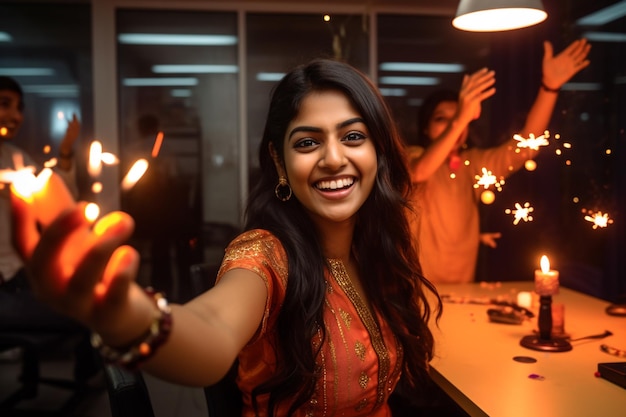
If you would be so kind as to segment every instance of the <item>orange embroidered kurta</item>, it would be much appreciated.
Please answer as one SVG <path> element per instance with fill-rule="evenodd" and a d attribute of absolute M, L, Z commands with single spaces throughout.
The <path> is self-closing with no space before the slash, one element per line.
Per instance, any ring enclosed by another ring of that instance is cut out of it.
<path fill-rule="evenodd" d="M 329 259 L 330 268 L 325 274 L 327 290 L 324 312 L 324 324 L 327 336 L 316 362 L 322 371 L 314 394 L 310 401 L 298 410 L 297 416 L 369 416 L 381 417 L 392 416 L 386 401 L 400 379 L 402 356 L 402 348 L 379 314 L 376 319 L 353 287 L 342 261 Z M 252 389 L 270 377 L 275 369 L 277 359 L 273 349 L 275 334 L 274 327 L 284 299 L 288 281 L 286 253 L 279 240 L 267 230 L 254 230 L 243 233 L 228 246 L 219 274 L 218 279 L 227 271 L 236 268 L 242 268 L 254 271 L 263 279 L 267 287 L 268 295 L 265 313 L 258 332 L 238 356 L 239 364 L 237 383 L 243 394 L 244 404 L 243 416 L 254 416 L 251 398 Z M 259 411 L 261 416 L 265 415 L 268 397 L 259 397 Z M 282 404 L 277 415 L 285 415 L 289 404 Z M 315 336 L 311 342 L 313 347 L 319 345 L 321 337 Z"/>

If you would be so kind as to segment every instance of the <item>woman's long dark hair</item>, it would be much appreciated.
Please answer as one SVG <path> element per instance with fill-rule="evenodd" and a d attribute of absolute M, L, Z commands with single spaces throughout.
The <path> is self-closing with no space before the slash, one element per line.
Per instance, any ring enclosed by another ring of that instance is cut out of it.
<path fill-rule="evenodd" d="M 282 159 L 287 126 L 298 114 L 303 99 L 312 92 L 333 90 L 343 93 L 365 121 L 376 150 L 378 161 L 377 176 L 373 190 L 359 211 L 353 242 L 353 249 L 367 296 L 374 308 L 380 312 L 404 348 L 403 376 L 413 386 L 427 376 L 428 363 L 433 356 L 433 337 L 427 325 L 431 312 L 425 293 L 426 288 L 436 294 L 433 286 L 421 274 L 406 219 L 406 199 L 410 184 L 403 147 L 387 106 L 375 87 L 363 74 L 346 64 L 334 60 L 319 59 L 297 68 L 286 75 L 274 90 L 260 147 L 260 177 L 250 195 L 246 212 L 246 229 L 259 228 L 269 230 L 280 240 L 287 254 L 288 268 L 288 282 L 285 299 L 278 318 L 276 333 L 277 370 L 272 378 L 254 389 L 252 393 L 254 407 L 258 395 L 269 394 L 269 415 L 273 415 L 278 404 L 285 402 L 291 403 L 289 415 L 311 398 L 318 377 L 315 361 L 318 352 L 313 350 L 311 339 L 320 330 L 324 338 L 323 314 L 325 291 L 324 271 L 327 263 L 312 220 L 295 196 L 284 203 L 273 194 L 279 178 L 268 148 L 271 142 Z M 439 317 L 441 304 L 439 300 L 436 311 Z"/>

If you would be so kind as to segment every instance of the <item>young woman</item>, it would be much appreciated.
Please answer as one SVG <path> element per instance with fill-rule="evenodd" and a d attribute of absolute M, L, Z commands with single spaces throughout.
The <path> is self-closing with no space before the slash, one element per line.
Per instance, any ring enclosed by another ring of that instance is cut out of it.
<path fill-rule="evenodd" d="M 186 304 L 166 307 L 160 296 L 156 307 L 153 298 L 134 282 L 138 261 L 138 253 L 121 244 L 132 232 L 132 219 L 118 211 L 92 225 L 84 218 L 81 205 L 62 214 L 39 239 L 26 201 L 14 198 L 21 248 L 40 296 L 56 308 L 90 326 L 99 335 L 94 338 L 106 358 L 132 366 L 141 362 L 142 369 L 173 382 L 198 386 L 211 385 L 222 378 L 237 359 L 237 383 L 243 395 L 243 416 L 306 416 L 310 415 L 391 416 L 387 400 L 400 380 L 417 390 L 428 380 L 428 364 L 433 354 L 433 338 L 428 326 L 432 313 L 440 314 L 441 303 L 431 284 L 422 277 L 405 215 L 410 182 L 403 147 L 387 108 L 374 85 L 362 74 L 346 64 L 330 60 L 315 60 L 288 73 L 273 92 L 260 151 L 260 178 L 250 196 L 246 214 L 246 230 L 227 247 L 215 287 Z M 428 300 L 437 304 L 432 310 Z"/>
<path fill-rule="evenodd" d="M 410 148 L 410 170 L 413 181 L 416 185 L 414 198 L 417 217 L 412 217 L 412 228 L 415 240 L 419 247 L 420 262 L 425 276 L 434 283 L 463 283 L 473 281 L 480 242 L 494 248 L 500 233 L 480 233 L 478 203 L 481 189 L 474 189 L 475 175 L 481 175 L 483 166 L 498 177 L 507 177 L 521 168 L 526 160 L 532 158 L 537 152 L 529 149 L 520 152 L 514 137 L 496 147 L 484 149 L 466 147 L 469 124 L 480 116 L 482 101 L 494 94 L 495 73 L 486 69 L 481 69 L 470 75 L 464 76 L 460 92 L 440 91 L 427 98 L 421 108 L 419 118 L 420 146 Z M 548 126 L 561 86 L 590 63 L 587 57 L 591 47 L 584 38 L 573 42 L 558 55 L 553 56 L 553 48 L 549 42 L 544 43 L 545 50 L 542 66 L 542 83 L 535 100 L 519 133 L 525 137 L 542 135 Z"/>

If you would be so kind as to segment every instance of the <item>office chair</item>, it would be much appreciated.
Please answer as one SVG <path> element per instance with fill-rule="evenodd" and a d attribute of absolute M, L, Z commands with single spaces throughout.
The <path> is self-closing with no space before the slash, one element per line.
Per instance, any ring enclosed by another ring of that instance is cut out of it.
<path fill-rule="evenodd" d="M 107 384 L 107 390 L 112 417 L 154 417 L 154 413 L 149 392 L 144 379 L 140 371 L 130 371 L 122 367 L 114 365 L 105 365 L 105 377 Z"/>
<path fill-rule="evenodd" d="M 4 331 L 0 333 L 0 351 L 16 348 L 21 350 L 19 382 L 19 387 L 0 403 L 0 415 L 7 413 L 23 401 L 36 398 L 41 384 L 49 385 L 69 390 L 72 394 L 62 405 L 60 409 L 52 410 L 32 410 L 37 415 L 68 415 L 78 403 L 82 394 L 87 388 L 85 381 L 80 381 L 75 378 L 54 378 L 42 376 L 41 366 L 44 354 L 58 349 L 64 345 L 78 343 L 78 335 L 69 335 L 65 333 L 40 331 L 36 332 L 14 330 L 16 331 Z"/>

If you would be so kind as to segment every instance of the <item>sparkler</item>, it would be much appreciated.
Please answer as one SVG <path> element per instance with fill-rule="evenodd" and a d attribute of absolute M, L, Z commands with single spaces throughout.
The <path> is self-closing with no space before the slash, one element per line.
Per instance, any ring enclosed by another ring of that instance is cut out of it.
<path fill-rule="evenodd" d="M 534 150 L 539 150 L 539 147 L 550 145 L 547 139 L 547 132 L 544 132 L 544 134 L 537 137 L 534 136 L 534 134 L 530 133 L 528 138 L 525 138 L 518 134 L 514 134 L 513 138 L 518 141 L 517 146 L 519 148 L 526 148 Z"/>
<path fill-rule="evenodd" d="M 527 222 L 534 220 L 531 214 L 534 210 L 534 208 L 530 206 L 530 202 L 526 202 L 523 206 L 519 203 L 515 203 L 515 209 L 506 209 L 505 212 L 507 214 L 514 214 L 514 219 L 513 224 L 516 225 L 522 220 Z"/>
<path fill-rule="evenodd" d="M 591 226 L 594 230 L 598 228 L 606 228 L 608 225 L 613 223 L 613 220 L 609 218 L 608 213 L 602 213 L 602 211 L 594 212 L 591 210 L 587 210 L 583 209 L 583 213 L 587 212 L 588 214 L 584 216 L 584 220 L 588 221 L 594 224 Z"/>
<path fill-rule="evenodd" d="M 504 183 L 504 179 L 498 180 L 497 178 L 492 172 L 483 167 L 481 171 L 482 171 L 482 175 L 475 175 L 475 179 L 478 181 L 474 184 L 474 188 L 478 188 L 481 186 L 483 186 L 485 190 L 489 188 L 493 184 L 497 190 L 501 192 L 501 187 Z"/>

